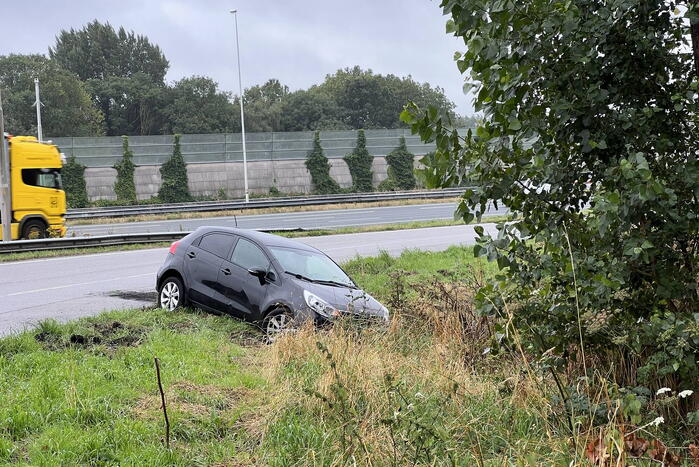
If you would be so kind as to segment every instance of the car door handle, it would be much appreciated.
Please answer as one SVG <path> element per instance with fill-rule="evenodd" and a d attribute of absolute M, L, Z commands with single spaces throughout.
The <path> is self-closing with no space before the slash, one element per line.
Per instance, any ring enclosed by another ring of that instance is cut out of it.
<path fill-rule="evenodd" d="M 225 275 L 231 275 L 231 270 L 228 268 L 223 268 L 225 269 L 221 269 L 221 272 Z"/>
<path fill-rule="evenodd" d="M 189 258 L 194 259 L 196 256 L 197 255 L 193 252 L 189 252 L 187 255 Z"/>

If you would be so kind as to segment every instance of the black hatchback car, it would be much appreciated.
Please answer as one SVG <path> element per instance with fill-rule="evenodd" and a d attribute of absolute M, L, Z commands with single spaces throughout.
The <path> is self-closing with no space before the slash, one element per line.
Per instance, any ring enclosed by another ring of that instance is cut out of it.
<path fill-rule="evenodd" d="M 272 337 L 310 319 L 318 323 L 328 322 L 346 313 L 388 321 L 389 313 L 385 306 L 357 287 L 353 281 L 335 262 L 322 252 L 301 242 L 251 230 L 217 227 L 202 227 L 171 245 L 169 253 L 157 276 L 158 305 L 171 311 L 181 306 L 193 305 L 209 311 L 226 313 L 248 320 L 262 323 L 264 331 Z"/>

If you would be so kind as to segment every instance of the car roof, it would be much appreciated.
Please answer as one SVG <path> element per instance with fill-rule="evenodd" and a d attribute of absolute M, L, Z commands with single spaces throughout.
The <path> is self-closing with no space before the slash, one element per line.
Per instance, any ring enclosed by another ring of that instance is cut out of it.
<path fill-rule="evenodd" d="M 222 232 L 235 234 L 252 240 L 266 247 L 282 247 L 300 249 L 302 250 L 318 252 L 319 250 L 299 241 L 272 234 L 250 229 L 245 229 L 226 227 L 209 226 L 196 229 L 197 234 L 213 232 Z"/>

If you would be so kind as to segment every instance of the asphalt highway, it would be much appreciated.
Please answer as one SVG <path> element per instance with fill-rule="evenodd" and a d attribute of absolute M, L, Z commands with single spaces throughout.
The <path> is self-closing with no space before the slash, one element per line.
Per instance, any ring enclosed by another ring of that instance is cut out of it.
<path fill-rule="evenodd" d="M 208 225 L 234 227 L 247 228 L 267 229 L 274 228 L 303 228 L 307 229 L 334 228 L 350 226 L 361 226 L 445 219 L 452 219 L 455 207 L 455 203 L 435 203 L 431 204 L 332 210 L 256 215 L 245 215 L 233 217 L 215 217 L 200 219 L 187 219 L 75 226 L 69 228 L 67 236 L 91 236 L 136 233 L 191 231 L 201 226 Z M 496 210 L 491 207 L 489 214 L 505 214 L 505 209 Z"/>
<path fill-rule="evenodd" d="M 42 320 L 52 318 L 62 322 L 108 310 L 139 307 L 153 304 L 155 300 L 155 275 L 167 255 L 167 249 L 154 249 L 105 253 L 101 254 L 0 263 L 0 335 L 5 335 L 32 327 Z M 471 225 L 457 226 L 299 238 L 303 242 L 318 248 L 339 262 L 358 256 L 370 256 L 386 250 L 390 255 L 399 255 L 404 249 L 417 249 L 435 251 L 443 250 L 452 245 L 474 243 L 476 235 Z M 483 224 L 486 230 L 495 233 L 495 224 Z"/>

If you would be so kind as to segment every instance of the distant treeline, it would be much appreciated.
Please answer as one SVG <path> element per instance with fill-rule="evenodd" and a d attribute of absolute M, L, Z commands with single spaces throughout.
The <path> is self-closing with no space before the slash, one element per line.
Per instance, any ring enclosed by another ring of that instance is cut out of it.
<path fill-rule="evenodd" d="M 206 76 L 191 76 L 172 83 L 164 82 L 170 64 L 159 47 L 143 36 L 94 21 L 78 30 L 62 30 L 47 55 L 18 55 L 0 56 L 0 78 L 6 115 L 6 128 L 14 134 L 32 134 L 36 132 L 33 79 L 39 77 L 41 84 L 44 134 L 51 136 L 97 136 L 235 132 L 240 128 L 239 96 L 220 90 L 217 82 Z M 345 129 L 397 128 L 406 126 L 398 119 L 402 108 L 410 99 L 421 106 L 434 105 L 448 112 L 457 125 L 463 126 L 472 122 L 454 113 L 455 105 L 445 95 L 443 89 L 392 75 L 381 75 L 356 67 L 336 71 L 317 86 L 292 92 L 275 78 L 247 89 L 244 93 L 246 129 L 252 132 Z"/>

